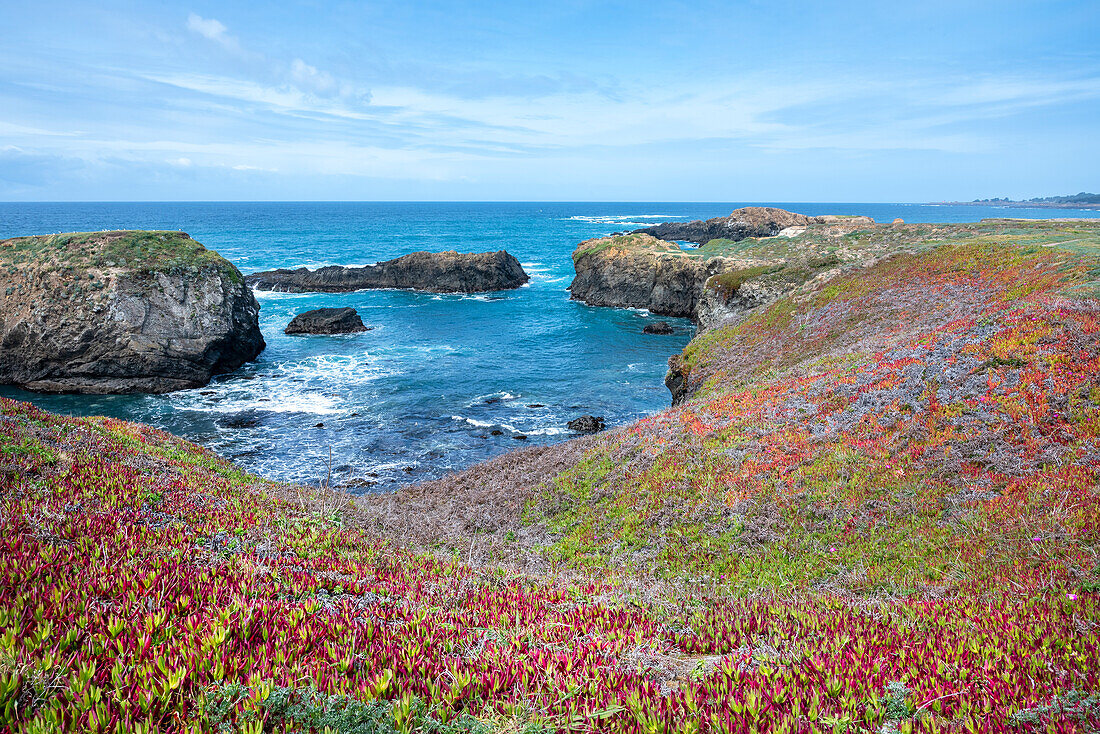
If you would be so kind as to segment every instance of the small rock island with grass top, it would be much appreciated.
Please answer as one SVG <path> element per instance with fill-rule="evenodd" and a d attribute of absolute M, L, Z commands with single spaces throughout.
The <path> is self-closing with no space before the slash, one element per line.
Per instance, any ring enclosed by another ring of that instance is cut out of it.
<path fill-rule="evenodd" d="M 105 393 L 160 393 L 206 385 L 214 374 L 230 372 L 256 357 L 266 346 L 258 325 L 259 306 L 240 273 L 231 263 L 180 231 L 113 231 L 21 237 L 0 241 L 0 367 L 0 382 L 43 392 Z"/>

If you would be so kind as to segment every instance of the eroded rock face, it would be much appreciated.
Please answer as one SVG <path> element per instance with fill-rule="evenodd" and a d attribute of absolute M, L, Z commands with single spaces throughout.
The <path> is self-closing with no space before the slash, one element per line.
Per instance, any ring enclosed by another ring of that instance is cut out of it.
<path fill-rule="evenodd" d="M 205 385 L 215 374 L 228 372 L 255 358 L 265 346 L 258 324 L 259 306 L 236 267 L 180 232 L 125 231 L 15 238 L 0 242 L 0 271 L 5 273 L 0 295 L 0 382 L 46 392 L 119 393 L 159 393 Z"/>
<path fill-rule="evenodd" d="M 704 260 L 685 256 L 677 247 L 648 235 L 628 235 L 584 242 L 579 245 L 573 256 L 576 275 L 569 288 L 572 298 L 596 306 L 645 308 L 656 315 L 693 317 L 705 280 L 726 267 L 723 258 Z"/>
<path fill-rule="evenodd" d="M 352 268 L 339 266 L 330 266 L 311 271 L 307 269 L 280 269 L 246 275 L 246 282 L 256 289 L 286 292 L 345 292 L 367 289 L 408 289 L 438 293 L 498 291 L 518 288 L 530 279 L 516 258 L 505 251 L 467 254 L 451 251 L 439 253 L 416 252 L 388 261 L 369 266 Z"/>
<path fill-rule="evenodd" d="M 284 330 L 285 334 L 342 334 L 363 332 L 368 330 L 355 309 L 348 307 L 341 308 L 323 308 L 307 311 L 295 316 Z"/>

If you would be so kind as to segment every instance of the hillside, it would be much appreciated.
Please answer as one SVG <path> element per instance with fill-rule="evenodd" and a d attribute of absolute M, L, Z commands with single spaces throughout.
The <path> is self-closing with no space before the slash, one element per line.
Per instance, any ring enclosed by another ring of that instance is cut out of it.
<path fill-rule="evenodd" d="M 784 297 L 704 332 L 672 361 L 690 388 L 683 405 L 606 434 L 517 452 L 442 480 L 363 500 L 266 482 L 166 433 L 114 420 L 64 418 L 0 400 L 0 615 L 0 723 L 18 731 L 186 729 L 209 731 L 598 731 L 617 732 L 850 731 L 1087 731 L 1100 725 L 1100 306 L 1100 224 L 998 222 L 967 226 L 885 225 L 819 240 L 840 259 L 886 237 L 895 244 L 825 278 L 807 278 Z M 765 237 L 735 244 L 744 251 L 798 244 Z"/>
<path fill-rule="evenodd" d="M 416 487 L 366 506 L 387 531 L 431 547 L 465 549 L 472 535 L 483 554 L 534 568 L 556 563 L 575 568 L 620 569 L 667 578 L 700 579 L 734 593 L 827 588 L 886 595 L 931 594 L 1010 575 L 1020 585 L 1032 574 L 1070 574 L 1065 583 L 1094 583 L 1098 403 L 1096 309 L 1100 222 L 1029 223 L 1002 221 L 974 225 L 881 227 L 842 236 L 832 247 L 842 257 L 870 249 L 875 255 L 826 279 L 813 279 L 750 317 L 705 331 L 669 362 L 694 397 L 682 406 L 601 437 L 508 456 L 454 477 Z M 798 246 L 771 238 L 739 243 L 744 249 Z M 881 242 L 894 238 L 896 255 L 882 252 Z"/>

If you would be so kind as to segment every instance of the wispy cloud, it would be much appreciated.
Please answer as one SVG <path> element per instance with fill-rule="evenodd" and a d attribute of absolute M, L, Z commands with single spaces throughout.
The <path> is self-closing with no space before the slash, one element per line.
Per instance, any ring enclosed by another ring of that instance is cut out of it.
<path fill-rule="evenodd" d="M 362 85 L 338 78 L 328 71 L 322 70 L 300 58 L 293 58 L 289 63 L 269 58 L 263 54 L 247 50 L 236 37 L 229 34 L 227 27 L 217 19 L 205 18 L 191 12 L 185 25 L 188 29 L 218 44 L 237 55 L 259 62 L 266 71 L 266 76 L 281 79 L 280 83 L 272 85 L 247 80 L 209 77 L 191 79 L 191 88 L 245 101 L 259 102 L 286 109 L 322 111 L 328 114 L 341 114 L 342 108 L 329 105 L 321 110 L 312 104 L 312 100 L 338 100 L 345 106 L 360 106 L 370 103 L 371 92 Z M 157 80 L 180 86 L 189 86 L 183 76 L 168 76 Z"/>
<path fill-rule="evenodd" d="M 187 29 L 204 37 L 211 41 L 216 43 L 234 54 L 243 55 L 244 51 L 240 43 L 236 37 L 229 35 L 227 27 L 218 20 L 204 18 L 193 12 L 188 17 L 186 25 Z"/>

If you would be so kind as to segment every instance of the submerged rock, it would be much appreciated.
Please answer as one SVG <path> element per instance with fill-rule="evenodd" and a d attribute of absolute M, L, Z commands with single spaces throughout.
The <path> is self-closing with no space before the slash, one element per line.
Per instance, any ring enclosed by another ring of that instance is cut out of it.
<path fill-rule="evenodd" d="M 108 393 L 161 393 L 206 385 L 213 375 L 232 371 L 256 357 L 265 346 L 258 324 L 259 305 L 236 267 L 180 231 L 116 231 L 13 238 L 0 242 L 0 266 L 6 274 L 0 294 L 0 382 L 43 392 Z"/>
<path fill-rule="evenodd" d="M 567 427 L 571 430 L 581 433 L 596 433 L 605 429 L 605 422 L 603 417 L 597 417 L 590 415 L 583 415 L 567 423 Z"/>
<path fill-rule="evenodd" d="M 295 316 L 284 330 L 285 334 L 342 334 L 363 332 L 369 330 L 363 323 L 355 308 L 343 307 L 341 308 L 323 308 L 306 311 Z"/>
<path fill-rule="evenodd" d="M 668 322 L 661 321 L 645 325 L 642 331 L 646 334 L 665 335 L 672 334 L 674 330 Z"/>
<path fill-rule="evenodd" d="M 530 279 L 516 258 L 504 251 L 467 254 L 450 251 L 440 253 L 416 252 L 388 261 L 364 267 L 327 266 L 313 271 L 303 268 L 293 270 L 281 269 L 256 273 L 246 276 L 246 282 L 256 289 L 286 292 L 345 292 L 367 289 L 408 289 L 438 293 L 495 291 L 518 288 Z"/>

